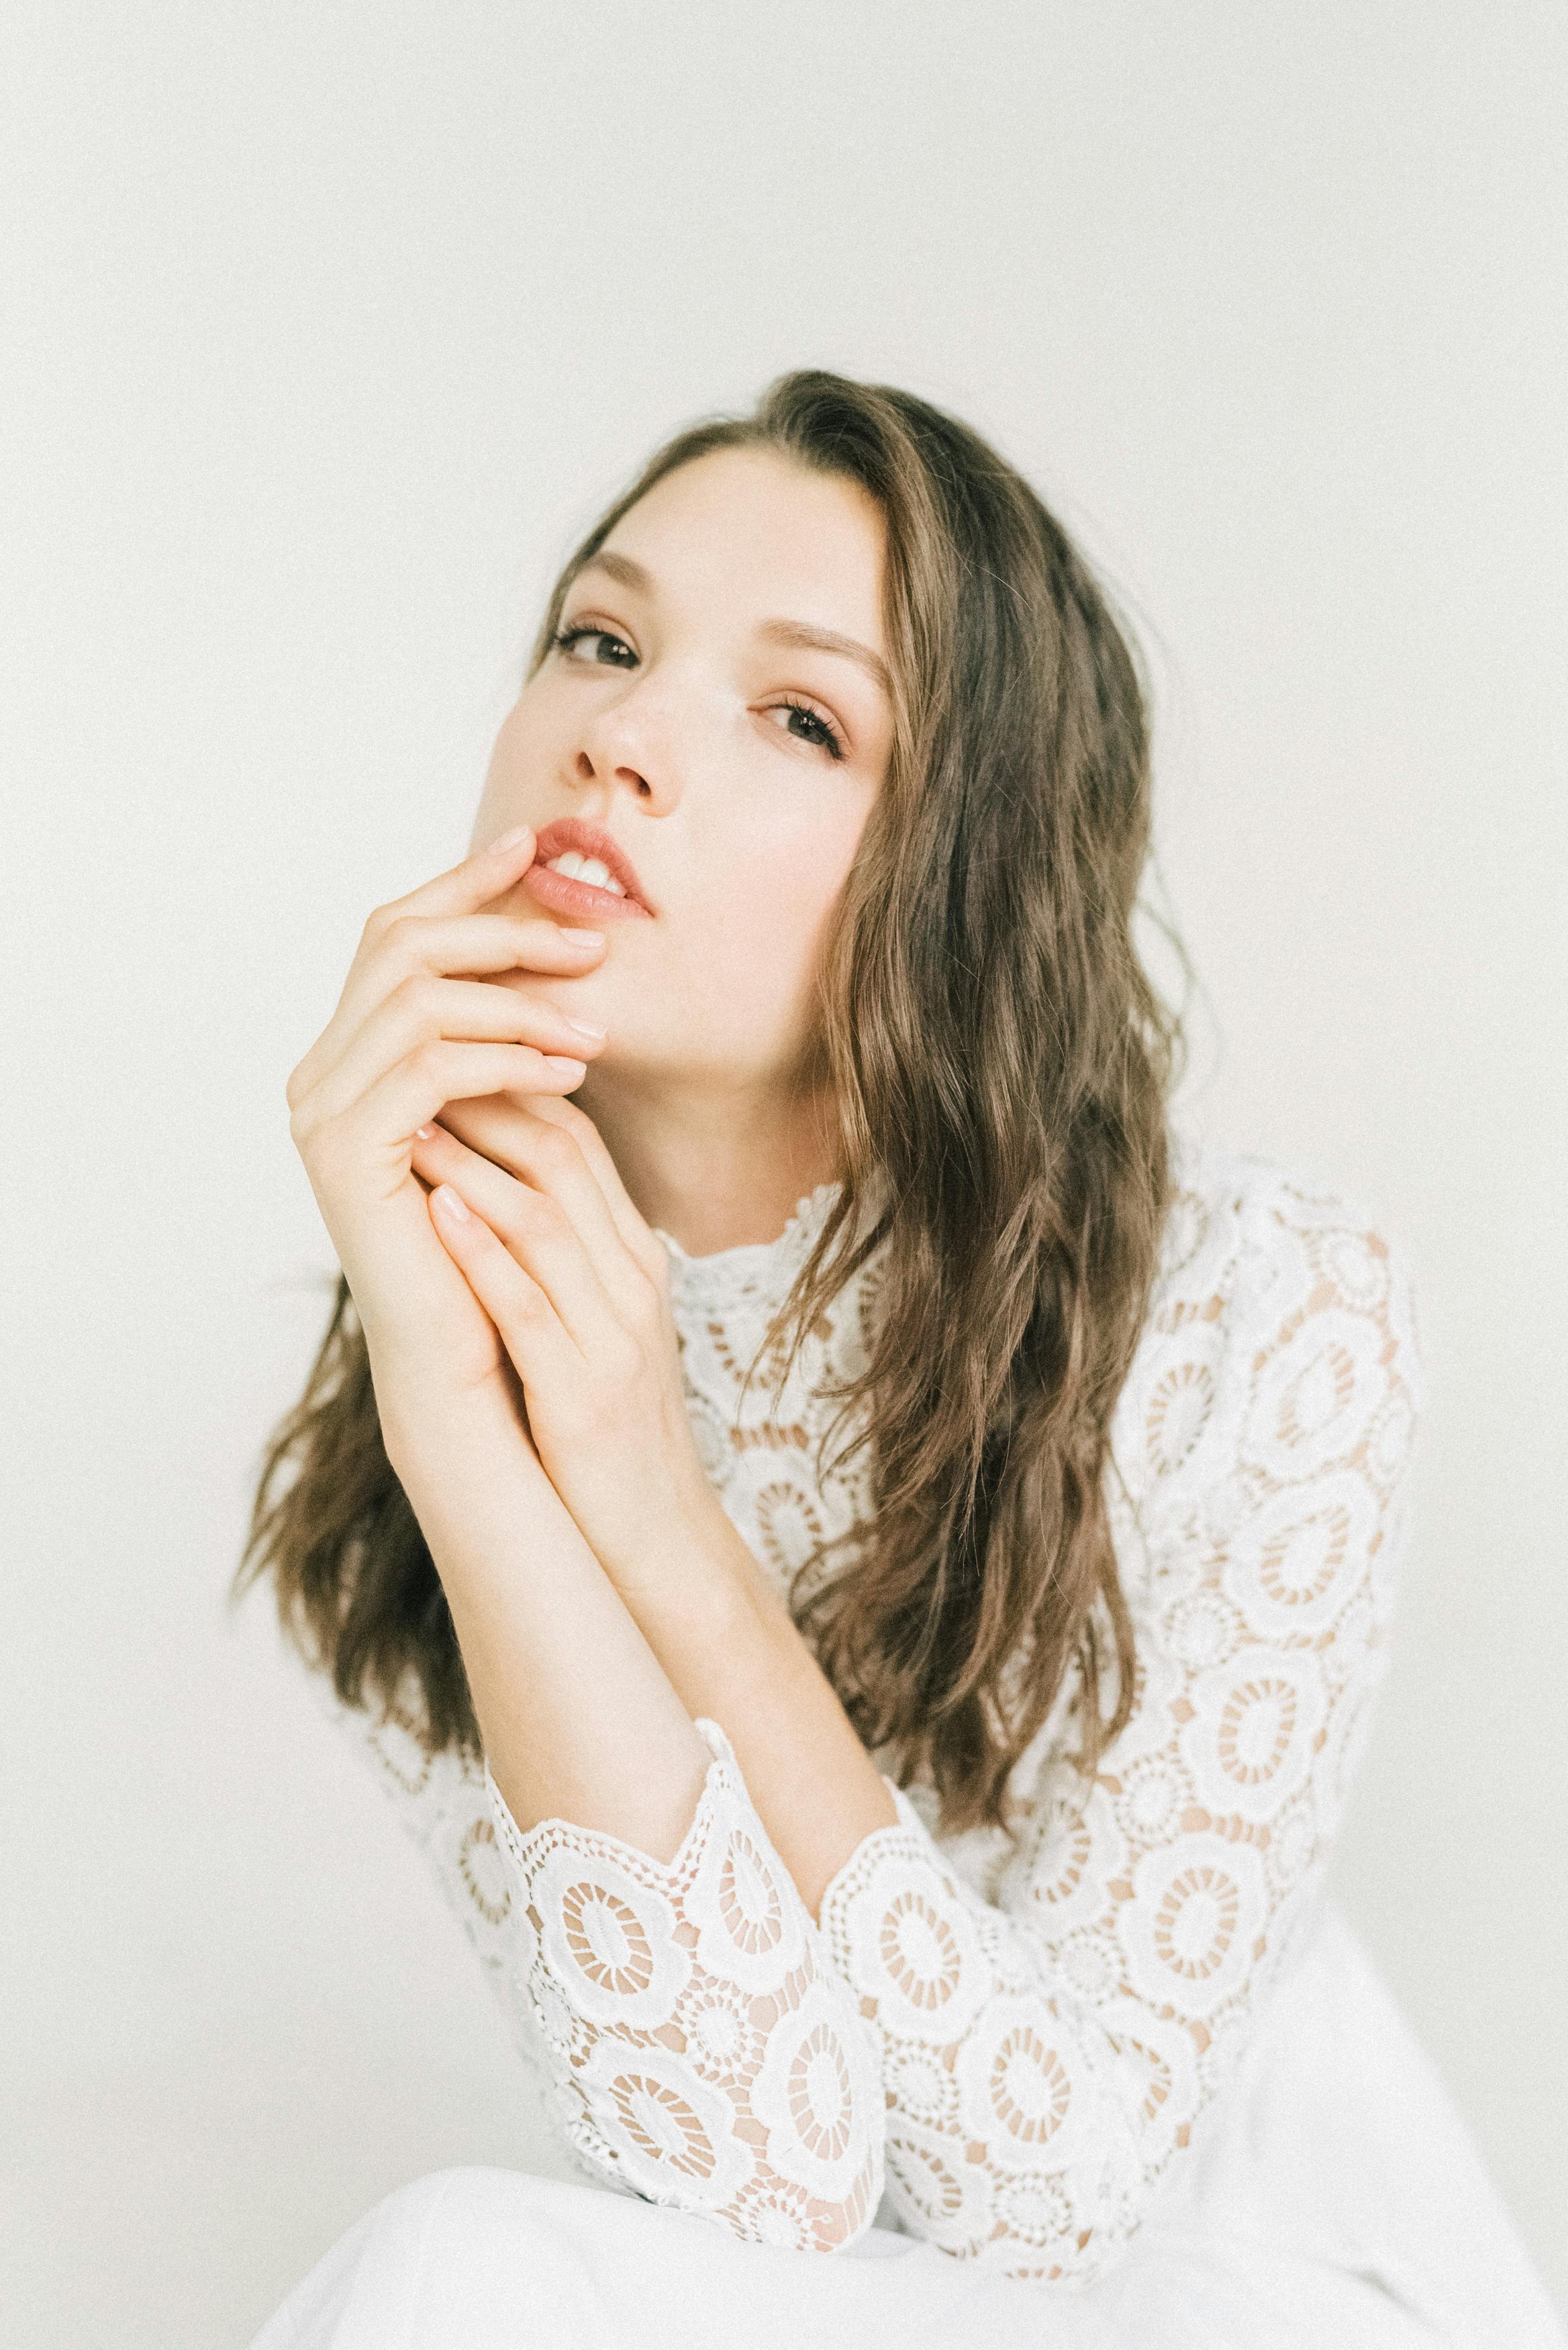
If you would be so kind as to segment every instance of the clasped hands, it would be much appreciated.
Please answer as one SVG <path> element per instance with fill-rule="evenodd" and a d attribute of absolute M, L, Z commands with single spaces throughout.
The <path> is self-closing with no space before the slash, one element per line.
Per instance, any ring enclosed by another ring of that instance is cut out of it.
<path fill-rule="evenodd" d="M 290 1128 L 351 1289 L 369 1349 L 389 1457 L 415 1470 L 453 1454 L 453 1410 L 483 1443 L 493 1430 L 553 1492 L 623 1596 L 708 1538 L 725 1548 L 727 1521 L 699 1461 L 684 1405 L 665 1250 L 632 1203 L 592 1119 L 562 1095 L 582 1079 L 604 1031 L 577 1023 L 555 997 L 599 964 L 605 935 L 501 910 L 534 860 L 535 835 L 523 825 L 369 917 L 331 1019 L 287 1079 Z"/>
<path fill-rule="evenodd" d="M 432 1225 L 494 1327 L 524 1392 L 524 1430 L 553 1486 L 612 1580 L 624 1588 L 711 1523 L 717 1501 L 699 1460 L 684 1400 L 665 1248 L 634 1207 L 593 1120 L 566 1098 L 537 1096 L 524 1104 L 500 1094 L 452 1102 L 412 1139 L 411 1170 L 430 1187 Z"/>

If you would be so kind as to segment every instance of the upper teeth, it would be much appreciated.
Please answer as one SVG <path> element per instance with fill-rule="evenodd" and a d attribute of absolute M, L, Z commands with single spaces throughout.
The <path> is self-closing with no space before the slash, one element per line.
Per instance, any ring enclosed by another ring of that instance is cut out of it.
<path fill-rule="evenodd" d="M 547 868 L 609 890 L 615 894 L 626 895 L 625 888 L 602 861 L 595 858 L 585 858 L 576 850 L 569 850 L 547 861 Z"/>

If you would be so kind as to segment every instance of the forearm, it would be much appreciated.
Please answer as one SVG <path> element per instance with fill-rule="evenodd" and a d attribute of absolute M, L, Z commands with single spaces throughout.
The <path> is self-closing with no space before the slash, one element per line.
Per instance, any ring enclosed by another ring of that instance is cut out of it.
<path fill-rule="evenodd" d="M 883 2097 L 868 2028 L 826 1964 L 780 1857 L 769 1852 L 721 1724 L 699 1730 L 651 1647 L 516 1430 L 477 1426 L 469 1410 L 444 1426 L 425 1409 L 412 1427 L 382 1411 L 388 1451 L 424 1528 L 452 1607 L 495 1790 L 491 1809 L 515 1909 L 533 1920 L 520 1968 L 552 2085 L 552 2114 L 588 2169 L 652 2201 L 703 2214 L 746 2238 L 829 2251 L 854 2241 L 876 2214 L 883 2181 Z M 605 1934 L 630 1952 L 626 1966 L 600 1962 Z"/>
<path fill-rule="evenodd" d="M 492 1775 L 522 1829 L 552 1815 L 619 1837 L 662 1861 L 672 1857 L 694 1812 L 710 1759 L 683 1699 L 505 1413 L 504 1399 L 479 1395 L 449 1404 L 402 1395 L 377 1382 L 387 1451 L 425 1536 L 448 1600 Z"/>
<path fill-rule="evenodd" d="M 730 1738 L 755 1808 L 815 1920 L 825 1888 L 867 1834 L 898 1822 L 896 1806 L 829 1680 L 714 1494 L 697 1515 L 622 1581 L 628 1607 L 689 1715 L 717 1720 Z"/>

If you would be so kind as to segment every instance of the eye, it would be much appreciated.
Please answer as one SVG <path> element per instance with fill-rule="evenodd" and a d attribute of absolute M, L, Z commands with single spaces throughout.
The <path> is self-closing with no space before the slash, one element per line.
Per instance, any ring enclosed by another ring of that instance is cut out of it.
<path fill-rule="evenodd" d="M 624 640 L 609 630 L 587 625 L 574 625 L 556 633 L 551 640 L 555 648 L 567 653 L 580 639 L 597 638 L 607 643 L 618 645 L 628 654 L 632 651 Z M 624 663 L 612 660 L 602 663 L 612 666 L 627 666 Z M 637 657 L 632 652 L 631 658 L 634 662 Z M 595 659 L 604 660 L 602 654 Z"/>
<path fill-rule="evenodd" d="M 786 696 L 781 703 L 772 706 L 784 709 L 808 722 L 815 733 L 797 735 L 796 739 L 826 750 L 830 757 L 838 761 L 845 755 L 842 742 L 832 723 L 811 705 L 792 696 Z"/>

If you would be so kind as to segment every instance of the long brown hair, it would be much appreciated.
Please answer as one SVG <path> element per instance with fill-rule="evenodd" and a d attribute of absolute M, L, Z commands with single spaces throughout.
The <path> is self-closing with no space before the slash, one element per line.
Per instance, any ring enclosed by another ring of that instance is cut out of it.
<path fill-rule="evenodd" d="M 843 1185 L 770 1332 L 770 1352 L 787 1367 L 815 1322 L 872 1252 L 880 1250 L 876 1336 L 861 1376 L 834 1389 L 842 1459 L 869 1444 L 875 1507 L 849 1571 L 825 1575 L 820 1550 L 795 1577 L 794 1611 L 867 1747 L 891 1746 L 903 1783 L 929 1775 L 947 1831 L 1009 1823 L 1008 1779 L 1075 1664 L 1080 1770 L 1092 1770 L 1131 1712 L 1137 1657 L 1104 1503 L 1110 1417 L 1145 1324 L 1169 1192 L 1168 1097 L 1184 1063 L 1184 1032 L 1142 968 L 1131 931 L 1151 829 L 1147 706 L 1136 650 L 1084 559 L 1033 487 L 971 427 L 909 392 L 808 368 L 778 377 L 750 416 L 706 419 L 666 442 L 579 545 L 557 580 L 525 673 L 545 659 L 573 577 L 631 506 L 673 469 L 719 448 L 763 448 L 862 485 L 886 517 L 885 621 L 896 708 L 890 768 L 857 848 L 820 975 L 820 1045 L 840 1123 Z M 269 1441 L 234 1596 L 270 1568 L 285 1629 L 348 1704 L 404 1708 L 410 1677 L 418 1688 L 418 1731 L 431 1749 L 481 1746 L 454 1631 L 431 1558 L 382 1447 L 366 1348 L 345 1280 L 302 1398 Z M 1104 1717 L 1101 1680 L 1114 1662 L 1116 1701 Z"/>

